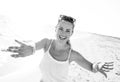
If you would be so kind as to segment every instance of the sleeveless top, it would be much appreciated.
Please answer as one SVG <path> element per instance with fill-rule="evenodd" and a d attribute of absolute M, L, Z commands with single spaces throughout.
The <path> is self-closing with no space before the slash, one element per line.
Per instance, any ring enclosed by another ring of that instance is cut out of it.
<path fill-rule="evenodd" d="M 51 47 L 51 45 L 53 41 L 54 40 L 52 40 L 48 49 L 45 53 L 42 60 L 41 59 L 40 68 L 42 75 L 42 81 L 40 82 L 70 82 L 69 78 L 68 80 L 69 65 L 69 60 L 70 56 L 71 50 L 70 48 L 69 55 L 66 61 L 59 61 L 53 58 L 50 53 L 49 51 Z"/>

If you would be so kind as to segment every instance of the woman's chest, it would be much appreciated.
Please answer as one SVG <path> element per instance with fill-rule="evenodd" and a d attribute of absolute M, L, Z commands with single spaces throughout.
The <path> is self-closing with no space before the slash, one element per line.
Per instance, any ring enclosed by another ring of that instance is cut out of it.
<path fill-rule="evenodd" d="M 53 58 L 58 61 L 67 61 L 69 54 L 70 49 L 69 51 L 69 49 L 63 50 L 65 49 L 58 49 L 60 50 L 55 49 L 55 48 L 52 44 L 49 49 L 49 47 L 45 49 L 47 50 L 45 51 L 48 51 Z"/>
<path fill-rule="evenodd" d="M 67 50 L 55 50 L 55 49 L 51 47 L 49 50 L 50 55 L 55 59 L 59 61 L 67 61 L 69 55 L 69 51 Z"/>

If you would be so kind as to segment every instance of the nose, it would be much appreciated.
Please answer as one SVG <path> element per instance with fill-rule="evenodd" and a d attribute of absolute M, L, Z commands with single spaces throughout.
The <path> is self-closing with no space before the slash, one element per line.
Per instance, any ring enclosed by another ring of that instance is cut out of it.
<path fill-rule="evenodd" d="M 68 34 L 66 33 L 68 32 L 63 31 L 60 32 L 63 36 Z"/>

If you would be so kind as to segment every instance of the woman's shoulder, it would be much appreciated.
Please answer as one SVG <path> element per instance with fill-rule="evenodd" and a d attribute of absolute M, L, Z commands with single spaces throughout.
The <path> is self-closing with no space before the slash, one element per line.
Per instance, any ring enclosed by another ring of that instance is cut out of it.
<path fill-rule="evenodd" d="M 78 51 L 72 49 L 71 52 L 70 57 L 70 61 L 74 61 L 83 57 L 82 56 Z"/>
<path fill-rule="evenodd" d="M 51 43 L 53 39 L 44 38 L 45 42 L 46 40 L 45 50 L 46 52 Z"/>
<path fill-rule="evenodd" d="M 47 44 L 48 44 L 53 40 L 48 38 L 44 38 L 41 40 Z"/>
<path fill-rule="evenodd" d="M 44 40 L 45 40 L 47 45 L 49 45 L 52 41 L 54 39 L 44 38 Z"/>

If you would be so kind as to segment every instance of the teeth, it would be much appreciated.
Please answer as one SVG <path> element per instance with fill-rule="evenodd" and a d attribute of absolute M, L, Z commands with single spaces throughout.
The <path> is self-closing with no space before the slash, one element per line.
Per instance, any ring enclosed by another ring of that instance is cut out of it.
<path fill-rule="evenodd" d="M 63 36 L 59 36 L 60 39 L 65 39 L 67 38 Z"/>
<path fill-rule="evenodd" d="M 60 36 L 61 38 L 65 38 L 66 37 Z"/>

